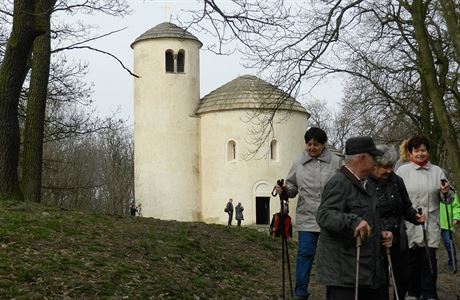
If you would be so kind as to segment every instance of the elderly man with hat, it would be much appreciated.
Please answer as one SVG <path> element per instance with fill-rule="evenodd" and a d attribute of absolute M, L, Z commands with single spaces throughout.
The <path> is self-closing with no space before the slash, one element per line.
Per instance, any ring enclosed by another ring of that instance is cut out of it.
<path fill-rule="evenodd" d="M 321 230 L 321 237 L 318 243 L 317 254 L 317 282 L 326 285 L 326 300 L 355 300 L 355 285 L 358 284 L 358 299 L 371 299 L 376 300 L 385 299 L 384 289 L 386 284 L 383 260 L 382 246 L 391 248 L 392 240 L 392 233 L 388 231 L 382 231 L 380 219 L 377 209 L 377 199 L 372 186 L 367 184 L 366 179 L 374 168 L 376 156 L 380 156 L 384 153 L 377 149 L 371 137 L 353 137 L 346 141 L 345 152 L 345 164 L 336 175 L 331 178 L 325 187 L 317 215 L 317 221 Z M 357 243 L 359 238 L 359 251 L 357 251 Z M 359 255 L 359 267 L 357 265 L 358 253 Z"/>

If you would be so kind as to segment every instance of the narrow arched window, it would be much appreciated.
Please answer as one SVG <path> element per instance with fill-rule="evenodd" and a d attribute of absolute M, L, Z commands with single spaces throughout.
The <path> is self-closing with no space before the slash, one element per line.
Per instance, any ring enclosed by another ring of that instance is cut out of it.
<path fill-rule="evenodd" d="M 165 64 L 166 72 L 174 72 L 174 62 L 173 51 L 171 50 L 167 50 L 165 53 Z"/>
<path fill-rule="evenodd" d="M 232 161 L 236 159 L 236 142 L 232 140 L 227 143 L 227 161 Z"/>
<path fill-rule="evenodd" d="M 177 72 L 183 73 L 184 71 L 185 73 L 185 66 L 184 68 L 185 60 L 185 54 L 184 50 L 179 50 L 177 57 Z"/>
<path fill-rule="evenodd" d="M 277 161 L 278 159 L 278 144 L 277 140 L 272 140 L 270 144 L 270 159 L 274 161 Z"/>

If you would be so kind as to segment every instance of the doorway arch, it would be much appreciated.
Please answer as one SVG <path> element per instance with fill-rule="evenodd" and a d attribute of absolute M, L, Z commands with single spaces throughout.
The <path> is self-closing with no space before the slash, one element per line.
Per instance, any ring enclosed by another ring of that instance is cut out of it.
<path fill-rule="evenodd" d="M 254 211 L 253 218 L 253 224 L 262 225 L 266 225 L 270 224 L 271 212 L 271 194 L 272 188 L 269 183 L 265 180 L 259 180 L 254 184 L 253 189 L 253 213 Z"/>

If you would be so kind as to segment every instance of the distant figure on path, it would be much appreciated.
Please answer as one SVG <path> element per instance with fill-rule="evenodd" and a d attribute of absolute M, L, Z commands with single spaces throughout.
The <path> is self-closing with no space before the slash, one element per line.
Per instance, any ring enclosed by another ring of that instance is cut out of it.
<path fill-rule="evenodd" d="M 244 220 L 243 213 L 244 208 L 241 204 L 241 202 L 238 202 L 237 206 L 235 208 L 235 218 L 237 221 L 237 226 L 241 226 L 241 221 Z"/>
<path fill-rule="evenodd" d="M 228 214 L 228 226 L 229 226 L 233 225 L 230 223 L 232 223 L 234 208 L 232 202 L 233 202 L 232 198 L 230 198 L 226 206 L 224 211 Z"/>

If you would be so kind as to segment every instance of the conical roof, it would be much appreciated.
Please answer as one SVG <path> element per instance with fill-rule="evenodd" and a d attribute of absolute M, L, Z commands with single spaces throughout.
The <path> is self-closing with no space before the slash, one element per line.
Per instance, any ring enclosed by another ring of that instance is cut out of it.
<path fill-rule="evenodd" d="M 252 75 L 243 75 L 231 81 L 211 92 L 202 98 L 196 113 L 201 114 L 215 111 L 219 111 L 241 109 L 277 109 L 298 111 L 308 114 L 304 107 L 292 97 L 285 92 L 273 85 Z"/>
<path fill-rule="evenodd" d="M 145 40 L 163 38 L 169 38 L 186 39 L 195 40 L 199 42 L 201 47 L 202 44 L 197 37 L 190 33 L 186 30 L 172 23 L 168 22 L 163 22 L 141 34 L 131 45 L 131 49 L 134 44 L 140 41 Z"/>

